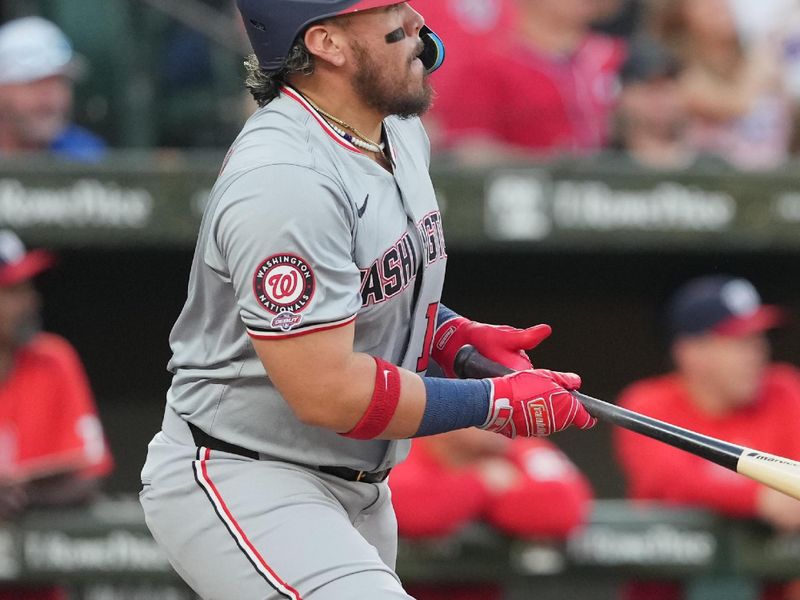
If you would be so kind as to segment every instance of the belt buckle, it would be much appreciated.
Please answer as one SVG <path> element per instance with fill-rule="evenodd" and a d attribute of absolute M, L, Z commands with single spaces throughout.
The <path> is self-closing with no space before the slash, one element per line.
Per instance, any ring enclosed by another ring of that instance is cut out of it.
<path fill-rule="evenodd" d="M 361 482 L 368 474 L 368 473 L 369 472 L 361 470 L 363 471 L 359 471 L 356 477 L 355 481 L 357 482 Z"/>

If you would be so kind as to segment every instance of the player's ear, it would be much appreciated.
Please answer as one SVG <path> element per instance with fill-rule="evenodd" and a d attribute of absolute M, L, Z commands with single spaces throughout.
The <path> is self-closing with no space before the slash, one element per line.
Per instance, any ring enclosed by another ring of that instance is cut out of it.
<path fill-rule="evenodd" d="M 340 67 L 344 65 L 346 61 L 346 56 L 343 50 L 345 46 L 345 39 L 341 27 L 328 21 L 312 25 L 305 33 L 304 40 L 309 52 L 314 56 L 316 61 L 323 61 L 328 63 L 333 66 Z"/>

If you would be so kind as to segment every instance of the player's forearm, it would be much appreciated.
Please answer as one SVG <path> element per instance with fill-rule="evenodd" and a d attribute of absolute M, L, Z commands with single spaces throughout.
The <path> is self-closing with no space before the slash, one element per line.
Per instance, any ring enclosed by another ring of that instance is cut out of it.
<path fill-rule="evenodd" d="M 254 340 L 253 344 L 271 380 L 299 420 L 305 424 L 330 430 L 357 439 L 403 439 L 484 424 L 489 410 L 490 385 L 477 380 L 465 381 L 424 378 L 378 358 L 352 350 L 354 328 L 350 326 L 278 342 Z"/>
<path fill-rule="evenodd" d="M 346 434 L 357 429 L 365 416 L 369 414 L 378 400 L 378 394 L 385 381 L 385 377 L 399 377 L 399 394 L 393 414 L 386 414 L 388 422 L 383 430 L 374 437 L 382 439 L 404 439 L 412 437 L 419 428 L 426 405 L 426 391 L 421 377 L 405 369 L 396 368 L 396 375 L 384 372 L 374 358 L 365 354 L 353 354 L 353 368 L 342 374 L 340 380 L 340 390 L 345 391 L 358 377 L 359 385 L 358 394 L 346 393 L 342 400 L 342 409 L 346 416 L 331 415 L 336 422 L 332 429 L 340 433 Z"/>
<path fill-rule="evenodd" d="M 282 394 L 299 420 L 306 424 L 342 433 L 350 432 L 355 428 L 374 401 L 378 367 L 373 356 L 361 353 L 352 353 L 338 359 L 332 358 L 326 363 L 317 365 L 306 377 L 294 378 L 286 382 L 276 382 Z M 425 405 L 425 388 L 420 377 L 403 369 L 397 369 L 400 380 L 400 395 L 396 409 L 387 427 L 380 437 L 386 439 L 400 439 L 411 437 L 419 427 Z"/>
<path fill-rule="evenodd" d="M 354 353 L 346 366 L 332 371 L 330 380 L 317 388 L 318 400 L 309 402 L 313 395 L 305 396 L 306 410 L 299 416 L 305 423 L 329 429 L 359 439 L 403 439 L 431 435 L 462 428 L 484 424 L 487 417 L 489 402 L 489 386 L 484 382 L 475 380 L 465 381 L 421 377 L 410 371 L 384 363 L 366 354 Z M 385 387 L 386 383 L 397 376 L 400 388 L 394 388 L 395 399 L 386 398 L 393 392 Z M 368 432 L 370 426 L 369 421 L 374 422 L 372 434 Z M 386 421 L 381 424 L 375 423 L 382 418 Z M 382 404 L 389 404 L 392 408 L 387 409 Z"/>
<path fill-rule="evenodd" d="M 326 375 L 317 375 L 308 389 L 301 390 L 290 403 L 301 421 L 309 425 L 325 428 L 355 439 L 403 439 L 432 435 L 452 430 L 481 425 L 486 421 L 489 404 L 489 385 L 479 380 L 456 380 L 420 377 L 416 374 L 365 354 L 354 353 L 340 368 L 329 369 Z"/>

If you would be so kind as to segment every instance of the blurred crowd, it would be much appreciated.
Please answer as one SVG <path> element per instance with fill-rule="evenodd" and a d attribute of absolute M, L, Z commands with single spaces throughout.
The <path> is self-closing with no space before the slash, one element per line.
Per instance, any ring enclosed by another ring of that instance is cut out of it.
<path fill-rule="evenodd" d="M 438 99 L 425 120 L 436 154 L 471 165 L 518 160 L 542 159 L 616 151 L 635 165 L 662 170 L 682 169 L 699 163 L 759 171 L 782 166 L 798 149 L 797 120 L 800 97 L 800 4 L 799 0 L 453 0 L 416 0 L 415 6 L 447 43 L 447 66 L 432 76 Z M 0 153 L 29 149 L 52 149 L 73 158 L 95 160 L 102 156 L 103 142 L 70 124 L 73 89 L 85 72 L 62 33 L 29 20 L 13 21 L 0 28 Z M 164 97 L 189 89 L 208 89 L 214 85 L 213 43 L 198 30 L 176 22 L 165 29 L 157 74 Z M 160 146 L 192 145 L 191 130 L 215 128 L 207 114 L 197 126 L 162 136 Z M 231 0 L 197 0 L 198 4 L 236 22 L 237 16 Z M 233 99 L 219 109 L 226 115 L 239 114 L 243 121 L 255 105 Z M 209 136 L 197 134 L 196 138 L 208 144 Z"/>
<path fill-rule="evenodd" d="M 447 65 L 432 77 L 438 99 L 425 119 L 435 154 L 469 165 L 619 152 L 625 161 L 650 169 L 675 170 L 706 164 L 751 171 L 781 167 L 797 149 L 800 96 L 800 0 L 418 0 L 413 4 L 447 43 Z M 18 517 L 27 507 L 79 503 L 94 497 L 100 481 L 113 467 L 80 360 L 66 341 L 39 331 L 39 300 L 30 280 L 51 265 L 51 258 L 27 251 L 13 232 L 0 232 L 0 520 Z M 742 278 L 713 276 L 687 282 L 672 298 L 668 314 L 673 372 L 632 384 L 619 398 L 622 405 L 736 443 L 800 460 L 800 438 L 792 429 L 800 417 L 800 372 L 793 366 L 771 364 L 767 332 L 785 322 L 779 308 L 763 304 L 755 288 Z M 409 461 L 391 475 L 400 531 L 409 538 L 445 537 L 478 520 L 517 537 L 565 538 L 590 515 L 593 493 L 586 477 L 550 441 L 512 440 L 470 429 L 416 442 Z M 90 68 L 57 25 L 37 16 L 11 19 L 0 27 L 0 158 L 31 152 L 48 152 L 68 160 L 99 161 L 106 155 L 107 142 L 73 122 L 75 90 Z M 782 531 L 800 531 L 800 503 L 689 455 L 619 430 L 614 443 L 631 499 L 706 507 L 730 517 L 757 518 Z M 175 28 L 164 58 L 164 76 L 177 86 L 205 81 L 210 62 L 201 35 Z M 419 600 L 499 597 L 499 589 L 426 589 L 412 591 Z M 678 599 L 681 591 L 673 584 L 627 588 L 628 598 Z M 800 599 L 800 590 L 782 586 L 764 590 L 765 598 Z M 30 598 L 60 598 L 60 590 L 41 591 Z M 0 591 L 0 597 L 21 598 L 20 590 Z M 213 3 L 220 11 L 231 9 L 229 0 Z M 676 468 L 692 478 L 675 478 Z M 238 102 L 230 110 L 247 112 Z"/>
<path fill-rule="evenodd" d="M 438 150 L 470 163 L 618 150 L 635 163 L 658 169 L 681 169 L 703 160 L 747 170 L 768 169 L 782 165 L 792 153 L 800 88 L 800 3 L 790 0 L 603 0 L 487 0 L 482 2 L 450 0 L 428 3 L 427 21 L 447 39 L 449 67 L 434 76 L 439 98 L 428 120 Z"/>

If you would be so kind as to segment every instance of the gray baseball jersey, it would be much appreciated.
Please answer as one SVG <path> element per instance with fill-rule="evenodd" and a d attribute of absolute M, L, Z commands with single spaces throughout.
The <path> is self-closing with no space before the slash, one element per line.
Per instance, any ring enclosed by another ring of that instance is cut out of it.
<path fill-rule="evenodd" d="M 397 528 L 386 480 L 367 484 L 317 467 L 346 467 L 360 471 L 383 471 L 405 458 L 409 441 L 355 441 L 299 422 L 271 382 L 249 339 L 282 339 L 355 323 L 354 350 L 374 355 L 418 373 L 426 371 L 446 264 L 440 216 L 428 172 L 428 142 L 419 120 L 386 119 L 384 129 L 394 172 L 388 172 L 335 132 L 300 94 L 286 87 L 280 97 L 256 113 L 237 138 L 214 188 L 204 216 L 192 266 L 187 302 L 171 334 L 173 378 L 161 431 L 151 441 L 142 475 L 141 500 L 148 526 L 178 572 L 204 598 L 212 599 L 409 600 L 394 572 Z M 188 423 L 212 437 L 201 439 Z M 308 376 L 313 377 L 315 364 L 307 364 Z"/>
<path fill-rule="evenodd" d="M 248 338 L 279 339 L 355 323 L 354 350 L 376 356 L 413 371 L 424 374 L 444 278 L 446 258 L 440 215 L 428 171 L 429 144 L 419 119 L 386 118 L 384 127 L 393 162 L 392 175 L 335 132 L 298 92 L 284 87 L 282 95 L 252 117 L 234 144 L 211 195 L 201 226 L 190 277 L 188 300 L 171 334 L 173 383 L 168 393 L 168 405 L 181 416 L 214 437 L 280 460 L 309 465 L 334 465 L 373 471 L 393 466 L 407 455 L 409 441 L 356 441 L 299 422 L 271 382 Z M 309 376 L 313 376 L 314 364 L 307 364 Z"/>

